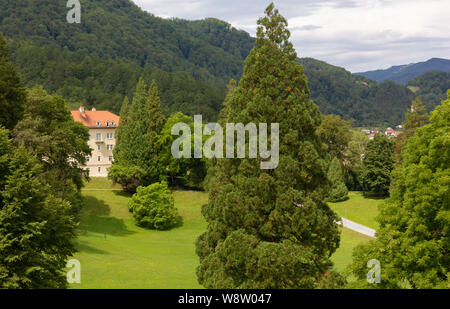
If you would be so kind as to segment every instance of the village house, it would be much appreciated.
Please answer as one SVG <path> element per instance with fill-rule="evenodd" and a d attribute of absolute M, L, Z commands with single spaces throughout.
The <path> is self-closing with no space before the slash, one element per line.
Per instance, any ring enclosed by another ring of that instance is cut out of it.
<path fill-rule="evenodd" d="M 113 150 L 116 144 L 115 133 L 120 121 L 120 117 L 108 111 L 97 111 L 94 107 L 90 111 L 86 110 L 82 107 L 75 111 L 71 111 L 74 120 L 81 123 L 89 128 L 90 137 L 88 144 L 92 150 L 92 155 L 86 158 L 87 163 L 85 167 L 89 172 L 90 176 L 97 177 L 107 177 L 108 173 L 108 169 L 112 166 L 113 160 Z"/>

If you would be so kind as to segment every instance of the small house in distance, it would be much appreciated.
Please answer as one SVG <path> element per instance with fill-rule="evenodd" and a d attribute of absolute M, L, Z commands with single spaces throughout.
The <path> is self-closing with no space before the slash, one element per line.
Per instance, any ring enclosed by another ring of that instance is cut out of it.
<path fill-rule="evenodd" d="M 86 158 L 87 162 L 86 168 L 89 172 L 90 176 L 97 177 L 107 177 L 108 173 L 108 168 L 112 166 L 113 159 L 113 150 L 116 144 L 115 133 L 120 121 L 120 117 L 108 111 L 97 111 L 94 107 L 90 111 L 86 110 L 82 107 L 75 111 L 71 111 L 74 120 L 81 123 L 89 128 L 90 138 L 88 143 L 92 151 L 91 156 Z"/>

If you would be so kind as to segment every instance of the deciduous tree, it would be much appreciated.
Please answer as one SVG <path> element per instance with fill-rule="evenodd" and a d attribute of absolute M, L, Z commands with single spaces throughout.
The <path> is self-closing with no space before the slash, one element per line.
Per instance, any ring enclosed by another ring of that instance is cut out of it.
<path fill-rule="evenodd" d="M 391 196 L 381 208 L 378 219 L 379 227 L 376 240 L 368 244 L 362 245 L 356 248 L 353 255 L 354 259 L 350 269 L 357 278 L 356 286 L 368 288 L 439 288 L 448 289 L 450 280 L 450 257 L 449 253 L 450 235 L 450 133 L 450 90 L 447 99 L 432 112 L 429 124 L 417 129 L 413 137 L 407 140 L 402 154 L 403 162 L 394 170 L 391 191 Z M 368 284 L 366 280 L 367 269 L 365 264 L 372 259 L 378 259 L 381 265 L 381 284 Z"/>

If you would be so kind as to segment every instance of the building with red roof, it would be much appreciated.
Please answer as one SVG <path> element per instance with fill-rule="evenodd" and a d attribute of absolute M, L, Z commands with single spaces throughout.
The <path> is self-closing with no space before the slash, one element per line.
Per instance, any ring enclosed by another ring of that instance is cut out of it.
<path fill-rule="evenodd" d="M 115 133 L 120 121 L 120 117 L 108 111 L 97 111 L 94 107 L 90 111 L 86 110 L 82 107 L 75 111 L 71 111 L 74 120 L 81 123 L 89 128 L 90 138 L 88 143 L 92 150 L 91 156 L 87 158 L 87 164 L 85 168 L 89 171 L 90 176 L 97 177 L 107 177 L 108 173 L 108 169 L 112 166 L 113 160 L 113 150 L 116 144 Z"/>

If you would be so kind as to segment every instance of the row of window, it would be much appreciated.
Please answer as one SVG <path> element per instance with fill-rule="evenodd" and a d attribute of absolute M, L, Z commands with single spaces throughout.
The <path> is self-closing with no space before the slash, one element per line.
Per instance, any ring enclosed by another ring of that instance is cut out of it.
<path fill-rule="evenodd" d="M 98 173 L 101 173 L 102 171 L 102 167 L 98 167 Z M 90 173 L 91 172 L 91 168 L 86 168 L 86 170 Z"/>
<path fill-rule="evenodd" d="M 103 137 L 102 133 L 96 133 L 96 141 L 103 141 Z M 106 138 L 110 140 L 114 139 L 114 133 L 107 133 L 106 136 Z"/>
<path fill-rule="evenodd" d="M 111 122 L 105 122 L 105 123 L 107 127 L 114 126 L 115 126 L 115 122 L 113 121 Z M 101 126 L 101 122 L 96 122 L 97 127 L 100 127 Z"/>
<path fill-rule="evenodd" d="M 97 162 L 102 162 L 103 158 L 102 156 L 98 156 L 97 158 Z M 113 156 L 109 156 L 108 160 L 110 161 L 108 162 L 113 162 Z M 87 156 L 89 157 L 86 157 L 86 161 L 89 162 L 91 162 L 91 157 Z"/>
<path fill-rule="evenodd" d="M 114 145 L 107 145 L 107 149 L 108 151 L 112 151 L 114 147 Z M 99 144 L 97 146 L 98 151 L 102 151 L 102 146 L 103 145 Z"/>

